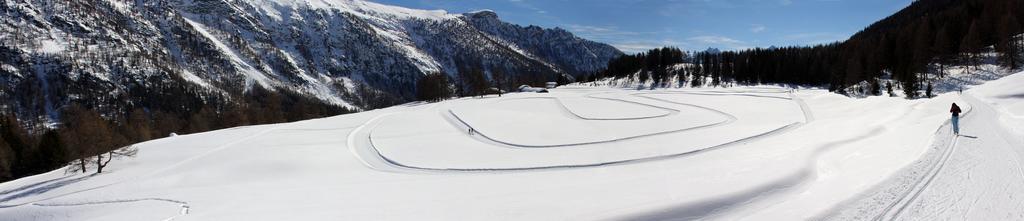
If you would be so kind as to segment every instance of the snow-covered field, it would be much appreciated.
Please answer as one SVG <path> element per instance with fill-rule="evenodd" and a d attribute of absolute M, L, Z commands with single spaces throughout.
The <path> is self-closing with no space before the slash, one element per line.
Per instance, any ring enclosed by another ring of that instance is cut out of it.
<path fill-rule="evenodd" d="M 1024 74 L 1016 74 L 968 90 L 962 95 L 950 92 L 932 99 L 910 100 L 889 97 L 849 98 L 815 89 L 793 90 L 775 87 L 743 87 L 708 89 L 629 90 L 575 86 L 552 89 L 550 94 L 516 93 L 500 97 L 466 98 L 436 103 L 413 103 L 375 111 L 293 123 L 244 127 L 160 139 L 139 144 L 139 156 L 111 163 L 109 172 L 98 175 L 66 175 L 61 170 L 0 184 L 0 220 L 499 220 L 716 219 L 720 220 L 889 219 L 1020 220 L 1024 197 L 1024 148 L 1020 126 L 1024 120 Z M 947 112 L 952 101 L 969 110 L 962 122 L 964 137 L 950 135 Z"/>

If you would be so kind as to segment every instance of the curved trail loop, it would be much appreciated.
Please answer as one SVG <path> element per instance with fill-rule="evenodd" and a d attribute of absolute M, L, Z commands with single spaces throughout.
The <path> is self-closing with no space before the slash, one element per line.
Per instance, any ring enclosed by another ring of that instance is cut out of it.
<path fill-rule="evenodd" d="M 474 137 L 483 138 L 479 140 L 496 145 L 515 148 L 545 148 L 579 146 L 618 142 L 668 134 L 718 127 L 727 125 L 735 122 L 739 119 L 734 115 L 715 109 L 693 104 L 673 101 L 645 96 L 643 94 L 693 94 L 710 96 L 735 95 L 748 95 L 754 97 L 790 100 L 796 102 L 800 107 L 805 119 L 805 123 L 813 122 L 813 116 L 810 110 L 804 102 L 790 93 L 783 91 L 776 92 L 719 92 L 715 93 L 697 92 L 651 92 L 633 93 L 628 95 L 662 102 L 691 107 L 709 111 L 720 115 L 726 117 L 726 120 L 710 124 L 646 134 L 637 135 L 605 140 L 551 145 L 538 145 L 520 144 L 508 141 L 500 140 L 492 137 L 474 127 L 449 108 L 444 114 L 447 121 L 460 130 L 475 130 Z M 610 92 L 601 92 L 599 93 L 591 93 L 583 96 L 589 98 L 609 100 L 634 104 L 638 104 L 661 109 L 666 109 L 672 111 L 671 115 L 677 114 L 681 110 L 647 104 L 639 102 L 610 98 L 597 97 L 592 95 L 599 94 L 604 94 Z M 514 98 L 517 99 L 554 99 L 561 105 L 562 109 L 568 111 L 572 117 L 584 120 L 607 120 L 605 119 L 591 119 L 582 117 L 572 111 L 554 97 L 541 97 L 539 98 Z M 747 94 L 741 93 L 787 93 L 789 97 L 764 96 Z M 787 125 L 777 128 L 776 130 L 791 126 Z M 640 118 L 641 119 L 648 119 L 654 117 Z"/>
<path fill-rule="evenodd" d="M 561 144 L 543 145 L 517 144 L 513 142 L 500 140 L 487 135 L 486 133 L 474 128 L 460 116 L 451 110 L 446 110 L 449 118 L 455 120 L 450 122 L 456 122 L 459 123 L 453 126 L 462 129 L 471 129 L 475 131 L 474 136 L 478 136 L 491 142 L 501 144 L 509 147 L 528 148 L 547 148 L 558 147 L 581 146 L 617 142 L 642 138 L 660 135 L 708 128 L 727 125 L 733 123 L 738 119 L 734 116 L 723 112 L 708 108 L 694 105 L 689 106 L 697 107 L 702 109 L 711 110 L 716 113 L 720 114 L 726 118 L 725 120 L 709 124 L 659 132 L 653 133 L 622 137 L 618 138 L 594 141 Z M 675 110 L 673 111 L 677 112 L 680 110 Z M 591 119 L 583 119 L 587 120 Z"/>
<path fill-rule="evenodd" d="M 562 98 L 556 97 L 533 97 L 515 98 L 505 99 L 497 102 L 501 102 L 513 100 L 523 100 L 538 99 L 553 100 L 559 105 L 556 105 L 569 116 L 582 120 L 596 121 L 635 120 L 651 119 L 665 117 L 678 114 L 680 110 L 638 102 L 619 99 L 598 97 L 594 97 L 592 93 L 582 96 L 586 98 L 607 100 L 626 103 L 658 109 L 666 111 L 666 113 L 649 116 L 633 117 L 611 118 L 586 117 L 570 108 L 562 101 Z M 451 110 L 449 110 L 450 114 Z"/>
<path fill-rule="evenodd" d="M 774 130 L 725 143 L 695 150 L 680 153 L 633 159 L 612 161 L 588 164 L 572 164 L 532 167 L 492 168 L 431 168 L 406 165 L 386 157 L 379 152 L 373 145 L 370 139 L 371 153 L 377 155 L 370 157 L 378 158 L 389 165 L 386 166 L 376 163 L 363 163 L 375 169 L 385 168 L 384 171 L 416 171 L 421 172 L 425 171 L 442 172 L 504 172 L 527 171 L 533 171 L 559 169 L 589 168 L 594 167 L 617 165 L 638 163 L 655 161 L 687 156 L 708 151 L 750 142 L 786 132 L 799 127 L 801 123 L 795 123 Z M 359 156 L 360 160 L 366 160 L 368 157 Z M 353 151 L 359 154 L 366 153 L 361 151 Z"/>
<path fill-rule="evenodd" d="M 389 158 L 381 153 L 375 146 L 371 134 L 380 124 L 380 121 L 390 116 L 401 113 L 390 113 L 376 116 L 354 130 L 348 135 L 347 142 L 351 152 L 365 165 L 376 170 L 389 172 L 406 173 L 412 172 L 421 173 L 480 173 L 519 172 L 586 168 L 641 163 L 683 157 L 754 141 L 791 131 L 813 120 L 813 116 L 802 100 L 787 92 L 777 92 L 789 94 L 788 98 L 768 96 L 772 98 L 791 100 L 795 102 L 800 106 L 806 122 L 796 122 L 768 131 L 720 144 L 679 153 L 661 155 L 649 157 L 584 164 L 568 164 L 531 167 L 489 168 L 432 168 L 407 165 Z M 735 121 L 735 116 L 715 109 L 643 96 L 632 94 L 630 95 L 675 104 L 691 105 L 733 117 L 727 123 Z M 673 131 L 635 137 L 630 139 L 660 135 L 677 132 Z M 462 125 L 452 125 L 458 127 L 470 127 L 465 121 L 457 120 Z M 721 125 L 721 124 L 700 126 L 704 128 Z M 494 143 L 506 144 L 498 141 L 486 138 Z M 601 143 L 616 142 L 614 140 Z M 692 130 L 696 128 L 691 128 L 683 130 Z"/>
<path fill-rule="evenodd" d="M 66 203 L 34 203 L 31 205 L 46 207 L 58 207 L 81 206 L 97 205 L 110 204 L 131 203 L 149 201 L 172 203 L 180 206 L 180 209 L 178 213 L 162 220 L 167 221 L 173 220 L 177 218 L 188 214 L 190 209 L 190 205 L 186 202 L 177 200 L 160 198 L 141 198 L 139 199 L 126 199 L 114 200 L 94 201 L 88 202 Z"/>

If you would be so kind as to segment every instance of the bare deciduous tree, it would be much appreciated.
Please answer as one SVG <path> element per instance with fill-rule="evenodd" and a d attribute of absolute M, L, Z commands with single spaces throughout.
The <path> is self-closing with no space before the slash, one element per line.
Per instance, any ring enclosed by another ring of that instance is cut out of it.
<path fill-rule="evenodd" d="M 128 140 L 122 135 L 114 132 L 114 127 L 104 119 L 95 111 L 76 105 L 72 105 L 65 110 L 65 117 L 66 123 L 61 134 L 65 136 L 66 146 L 73 159 L 68 170 L 73 171 L 80 171 L 85 174 L 88 170 L 88 165 L 94 164 L 97 173 L 101 173 L 113 158 L 127 156 L 132 156 L 138 151 L 132 147 L 124 147 L 128 144 Z"/>

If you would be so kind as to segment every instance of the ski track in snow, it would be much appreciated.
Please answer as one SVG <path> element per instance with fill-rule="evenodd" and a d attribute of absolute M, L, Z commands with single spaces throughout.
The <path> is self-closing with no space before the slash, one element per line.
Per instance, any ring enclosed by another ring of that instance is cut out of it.
<path fill-rule="evenodd" d="M 461 131 L 471 129 L 475 131 L 474 136 L 484 139 L 476 139 L 487 143 L 514 148 L 544 148 L 557 147 L 580 146 L 617 142 L 655 136 L 722 126 L 736 122 L 738 118 L 734 115 L 719 110 L 698 105 L 645 96 L 643 94 L 691 94 L 715 96 L 731 95 L 791 100 L 797 103 L 802 110 L 806 123 L 813 121 L 813 115 L 805 103 L 795 96 L 785 97 L 766 96 L 746 94 L 742 93 L 773 93 L 771 92 L 718 92 L 714 93 L 698 92 L 645 92 L 628 94 L 632 96 L 652 100 L 659 102 L 696 108 L 709 111 L 727 117 L 723 121 L 691 127 L 652 133 L 598 141 L 572 143 L 552 145 L 536 145 L 520 144 L 493 138 L 473 127 L 461 117 L 449 108 L 444 115 L 446 120 Z M 599 94 L 605 94 L 610 92 L 601 92 L 599 93 L 590 93 L 583 96 L 587 98 L 600 99 L 640 105 L 671 111 L 667 114 L 656 116 L 628 118 L 588 118 L 574 112 L 556 97 L 544 97 L 514 98 L 505 100 L 524 99 L 555 99 L 560 108 L 566 112 L 568 116 L 582 120 L 634 120 L 658 118 L 678 114 L 681 110 L 621 99 L 593 96 Z M 795 124 L 789 124 L 775 129 L 770 132 L 796 126 Z"/>
<path fill-rule="evenodd" d="M 726 120 L 704 125 L 646 134 L 604 140 L 585 142 L 570 143 L 550 145 L 539 145 L 521 144 L 497 139 L 487 135 L 474 127 L 453 111 L 451 109 L 447 110 L 448 116 L 443 116 L 452 120 L 448 121 L 461 130 L 466 129 L 470 129 L 474 130 L 474 137 L 478 136 L 486 140 L 491 143 L 495 143 L 506 146 L 520 148 L 543 148 L 558 147 L 579 146 L 609 143 L 642 138 L 660 135 L 707 128 L 725 125 L 736 121 L 738 119 L 733 115 L 713 109 L 696 105 L 681 103 L 676 104 L 708 110 L 726 117 Z M 568 116 L 582 120 L 591 120 L 595 121 L 612 120 L 634 120 L 658 118 L 676 114 L 681 110 L 660 107 L 651 105 L 648 106 L 670 110 L 672 113 L 663 116 L 614 119 L 587 118 L 574 113 L 560 101 L 558 103 L 562 110 L 566 111 Z M 516 98 L 519 99 L 553 99 L 557 101 L 559 98 Z M 623 100 L 604 98 L 597 98 L 623 102 Z"/>
<path fill-rule="evenodd" d="M 184 215 L 188 214 L 190 207 L 187 202 L 177 200 L 160 198 L 142 198 L 138 199 L 126 199 L 114 200 L 94 201 L 86 202 L 64 203 L 34 203 L 31 205 L 46 207 L 56 207 L 79 206 L 99 205 L 106 204 L 110 204 L 131 203 L 147 201 L 163 202 L 172 203 L 180 206 L 182 208 L 177 214 L 161 220 L 166 221 L 173 220 Z"/>
<path fill-rule="evenodd" d="M 1024 214 L 1019 210 L 1024 204 L 1018 193 L 1024 192 L 1024 171 L 1019 150 L 1012 149 L 1015 145 L 999 127 L 990 127 L 998 122 L 996 111 L 986 103 L 977 99 L 968 92 L 961 96 L 970 104 L 961 117 L 961 135 L 947 138 L 951 133 L 951 124 L 948 120 L 935 130 L 932 150 L 942 152 L 936 158 L 924 157 L 919 162 L 927 162 L 926 166 L 918 167 L 912 166 L 889 179 L 888 185 L 876 193 L 863 195 L 870 201 L 858 201 L 855 213 L 876 213 L 871 216 L 858 218 L 877 220 L 1019 220 L 1024 219 Z M 877 197 L 884 195 L 889 191 L 903 188 L 891 200 Z M 827 219 L 856 219 L 848 214 Z M 885 202 L 883 207 L 871 207 L 876 202 Z M 901 180 L 901 177 L 916 177 L 908 181 Z"/>
<path fill-rule="evenodd" d="M 774 92 L 786 94 L 790 97 L 758 96 L 756 97 L 792 100 L 799 105 L 806 122 L 796 122 L 768 131 L 720 144 L 685 152 L 648 157 L 587 164 L 570 164 L 528 167 L 500 168 L 433 168 L 408 165 L 389 158 L 380 152 L 374 145 L 371 134 L 384 118 L 402 113 L 393 113 L 383 114 L 373 118 L 349 133 L 347 144 L 353 154 L 358 159 L 365 165 L 372 169 L 388 172 L 411 173 L 447 173 L 482 172 L 486 173 L 534 171 L 560 169 L 573 169 L 628 164 L 649 162 L 682 157 L 754 141 L 790 131 L 812 121 L 814 117 L 802 100 L 797 98 L 790 93 L 784 92 Z M 729 120 L 714 124 L 679 130 L 656 133 L 615 140 L 576 144 L 572 145 L 582 145 L 615 142 L 627 139 L 634 139 L 723 125 L 737 121 L 735 116 L 715 109 L 689 104 L 644 96 L 640 93 L 634 93 L 629 95 L 658 101 L 695 107 L 719 113 L 730 118 Z M 472 137 L 482 137 L 491 144 L 501 144 L 515 147 L 520 146 L 491 139 L 478 132 Z M 472 128 L 469 124 L 459 118 L 452 112 L 450 116 L 460 123 L 456 124 L 449 120 L 456 127 L 463 127 Z M 725 92 L 721 93 L 701 93 L 705 95 L 722 95 L 739 94 L 744 92 Z M 608 98 L 597 98 L 623 102 L 623 100 Z M 571 146 L 569 145 L 556 145 L 549 147 Z M 563 105 L 562 109 L 569 109 Z"/>
<path fill-rule="evenodd" d="M 955 152 L 959 138 L 960 137 L 953 137 L 948 146 L 943 149 L 945 149 L 941 160 L 934 162 L 930 167 L 927 173 L 916 181 L 912 188 L 907 190 L 900 198 L 885 208 L 882 213 L 881 213 L 872 220 L 893 220 L 899 217 L 902 212 L 919 197 L 922 192 L 932 183 Z M 949 126 L 948 122 L 941 127 L 940 130 Z M 965 113 L 963 119 L 967 118 L 969 114 Z"/>
<path fill-rule="evenodd" d="M 548 99 L 556 101 L 559 105 L 557 106 L 573 118 L 577 118 L 583 120 L 635 120 L 659 118 L 677 114 L 681 111 L 675 109 L 631 101 L 618 99 L 597 97 L 592 94 L 588 94 L 583 97 L 594 99 L 600 99 L 627 103 L 659 109 L 667 111 L 667 113 L 648 116 L 632 117 L 610 118 L 587 117 L 570 108 L 558 97 L 533 97 L 515 98 L 505 99 L 499 102 L 509 101 L 510 100 L 533 99 Z M 457 115 L 449 111 L 454 116 L 458 119 Z"/>
<path fill-rule="evenodd" d="M 178 200 L 152 197 L 148 198 L 111 200 L 70 203 L 40 203 L 57 199 L 69 196 L 102 189 L 132 181 L 153 177 L 193 161 L 234 146 L 251 139 L 256 138 L 273 131 L 279 130 L 289 124 L 283 124 L 278 126 L 267 129 L 222 145 L 214 148 L 204 153 L 183 160 L 173 164 L 138 177 L 133 177 L 102 185 L 57 195 L 37 200 L 15 204 L 5 205 L 0 205 L 0 208 L 10 208 L 28 205 L 49 207 L 62 206 L 80 206 L 106 204 L 129 203 L 147 201 L 156 201 L 174 203 L 179 204 L 183 210 L 178 214 L 162 220 L 166 221 L 173 220 L 181 216 L 186 215 L 191 207 L 187 202 Z M 239 128 L 229 128 L 233 130 Z"/>
<path fill-rule="evenodd" d="M 955 151 L 950 160 L 945 162 L 950 169 L 941 171 L 923 188 L 919 192 L 897 216 L 891 217 L 895 220 L 925 220 L 948 219 L 971 220 L 1024 220 L 1024 202 L 1020 195 L 1024 190 L 1024 175 L 1020 159 L 1021 153 L 1011 148 L 1020 147 L 1020 143 L 1006 138 L 1005 131 L 997 126 L 998 120 L 996 111 L 986 103 L 977 99 L 969 93 L 965 93 L 964 99 L 972 104 L 972 109 L 982 113 L 973 115 L 969 121 L 961 121 L 961 129 L 964 133 L 956 138 Z"/>

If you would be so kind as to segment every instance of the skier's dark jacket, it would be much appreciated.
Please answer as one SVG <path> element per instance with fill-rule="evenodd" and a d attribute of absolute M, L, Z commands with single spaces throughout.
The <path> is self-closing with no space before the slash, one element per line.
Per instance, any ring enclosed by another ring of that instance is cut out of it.
<path fill-rule="evenodd" d="M 951 108 L 950 111 L 951 112 L 953 116 L 960 116 L 958 115 L 962 112 L 959 106 L 954 103 L 953 103 Z"/>

